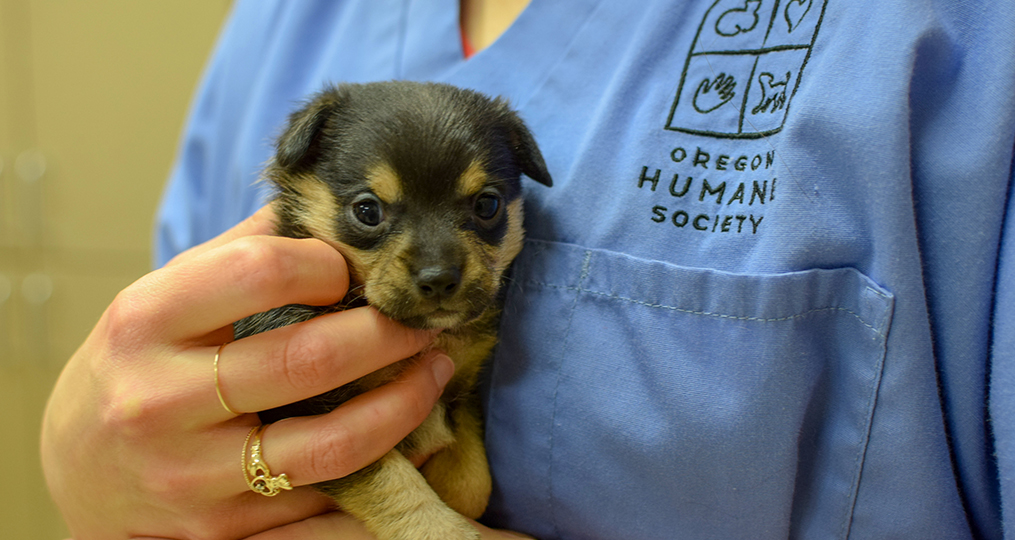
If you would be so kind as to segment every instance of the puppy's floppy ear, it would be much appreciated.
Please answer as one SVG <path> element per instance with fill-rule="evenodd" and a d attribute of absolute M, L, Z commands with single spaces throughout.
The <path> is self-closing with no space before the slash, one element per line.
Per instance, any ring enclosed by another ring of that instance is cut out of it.
<path fill-rule="evenodd" d="M 548 187 L 552 187 L 552 179 L 549 173 L 542 155 L 531 133 L 517 114 L 512 111 L 508 110 L 507 114 L 508 138 L 511 150 L 522 172 L 534 180 Z"/>
<path fill-rule="evenodd" d="M 302 108 L 291 114 L 285 131 L 278 140 L 275 160 L 278 166 L 293 172 L 307 169 L 317 160 L 319 152 L 321 132 L 328 118 L 338 110 L 343 100 L 336 88 L 329 87 L 314 96 Z"/>

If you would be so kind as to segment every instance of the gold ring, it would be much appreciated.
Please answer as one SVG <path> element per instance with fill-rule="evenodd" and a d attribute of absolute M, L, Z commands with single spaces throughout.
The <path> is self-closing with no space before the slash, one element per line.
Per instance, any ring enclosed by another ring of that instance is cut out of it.
<path fill-rule="evenodd" d="M 232 409 L 225 401 L 220 388 L 219 377 L 219 372 L 218 365 L 220 356 L 224 348 L 229 342 L 221 344 L 215 354 L 213 362 L 214 382 L 215 389 L 218 399 L 225 410 L 230 413 L 237 416 L 243 414 Z"/>
<path fill-rule="evenodd" d="M 293 488 L 286 474 L 280 474 L 276 476 L 272 476 L 268 466 L 264 461 L 261 452 L 261 436 L 268 425 L 260 425 L 252 428 L 248 433 L 244 443 L 242 461 L 244 476 L 249 488 L 253 491 L 269 497 L 275 496 L 283 490 L 292 490 Z M 248 445 L 250 458 L 248 463 Z"/>

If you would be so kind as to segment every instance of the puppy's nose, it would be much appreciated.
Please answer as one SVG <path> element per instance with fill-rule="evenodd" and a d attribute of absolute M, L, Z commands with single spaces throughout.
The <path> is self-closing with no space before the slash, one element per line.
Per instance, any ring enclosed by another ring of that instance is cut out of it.
<path fill-rule="evenodd" d="M 461 273 L 459 267 L 430 267 L 419 270 L 415 277 L 415 282 L 422 296 L 429 299 L 447 299 L 456 292 L 461 281 Z"/>

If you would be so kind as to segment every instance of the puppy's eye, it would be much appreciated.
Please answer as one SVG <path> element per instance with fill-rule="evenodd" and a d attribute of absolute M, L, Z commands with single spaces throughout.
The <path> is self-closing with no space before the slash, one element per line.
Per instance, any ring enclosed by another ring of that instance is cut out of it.
<path fill-rule="evenodd" d="M 363 224 L 370 227 L 376 227 L 383 221 L 384 217 L 383 210 L 378 200 L 371 198 L 364 198 L 353 203 L 353 215 Z"/>
<path fill-rule="evenodd" d="M 474 203 L 474 213 L 477 218 L 484 221 L 488 221 L 493 219 L 498 215 L 501 205 L 501 199 L 498 195 L 490 193 L 485 193 L 477 197 Z"/>

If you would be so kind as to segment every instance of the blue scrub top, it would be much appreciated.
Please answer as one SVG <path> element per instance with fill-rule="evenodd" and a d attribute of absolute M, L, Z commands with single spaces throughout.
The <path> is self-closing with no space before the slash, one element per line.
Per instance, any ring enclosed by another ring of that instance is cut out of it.
<path fill-rule="evenodd" d="M 462 55 L 456 0 L 257 1 L 238 1 L 201 83 L 157 221 L 157 263 L 220 233 L 257 209 L 270 196 L 254 183 L 289 112 L 324 83 L 402 79 L 442 81 L 509 98 L 532 129 L 554 178 L 554 188 L 526 185 L 528 245 L 514 267 L 498 349 L 485 390 L 488 448 L 495 485 L 486 521 L 546 539 L 1015 538 L 1015 198 L 1011 197 L 1015 117 L 1015 3 L 1006 1 L 858 0 L 570 0 L 535 0 L 497 42 L 467 61 Z"/>

